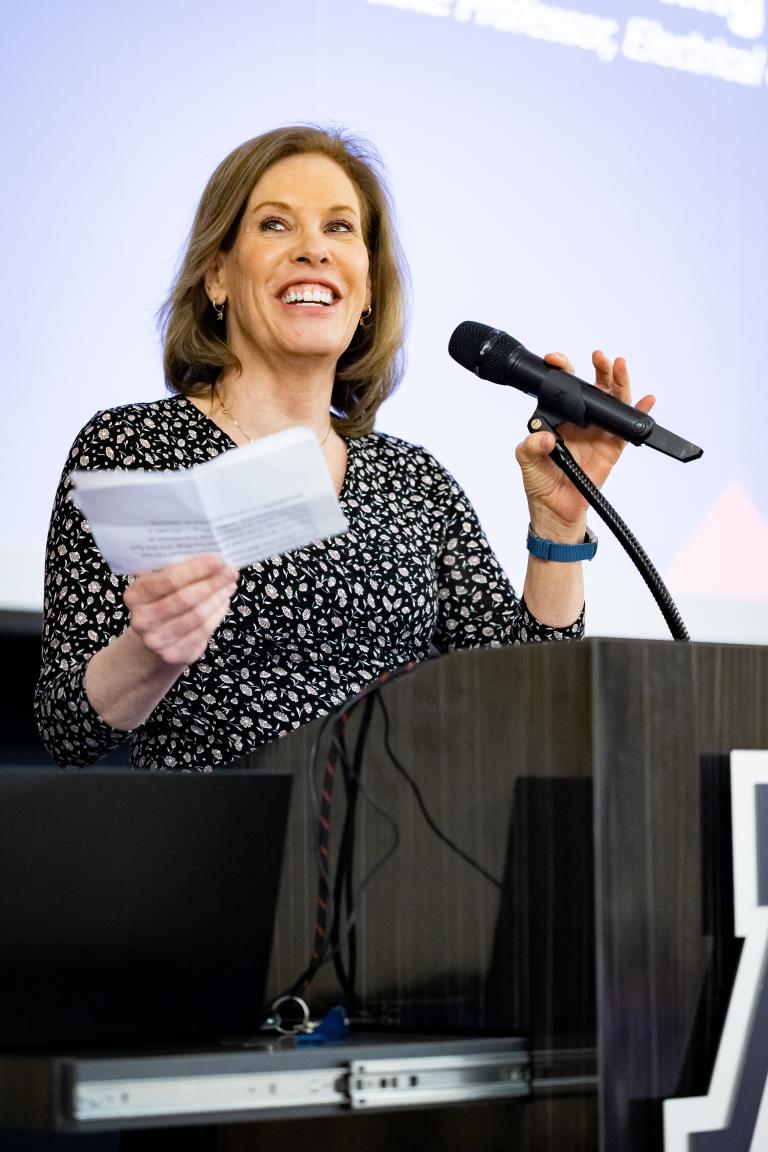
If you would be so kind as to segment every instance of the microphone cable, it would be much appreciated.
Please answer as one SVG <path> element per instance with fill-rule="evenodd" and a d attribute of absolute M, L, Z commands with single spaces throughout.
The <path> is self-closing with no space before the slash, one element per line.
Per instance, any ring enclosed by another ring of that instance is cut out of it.
<path fill-rule="evenodd" d="M 391 740 L 389 711 L 380 693 L 377 699 L 384 723 L 384 747 L 392 764 L 408 785 L 416 801 L 418 807 L 428 827 L 436 837 L 461 859 L 497 889 L 502 890 L 502 882 L 460 846 L 439 827 L 429 811 L 421 791 L 413 776 L 410 774 L 392 748 Z"/>
<path fill-rule="evenodd" d="M 412 661 L 392 672 L 386 672 L 360 693 L 351 697 L 336 711 L 325 718 L 312 744 L 307 762 L 307 782 L 310 806 L 315 816 L 318 883 L 314 937 L 308 965 L 284 995 L 297 996 L 306 991 L 320 967 L 337 958 L 355 930 L 358 905 L 362 894 L 378 872 L 393 855 L 400 843 L 400 832 L 396 823 L 365 787 L 361 779 L 364 749 L 368 728 L 368 722 L 358 735 L 353 760 L 349 756 L 345 732 L 351 713 L 366 700 L 370 700 L 383 684 L 412 670 L 418 662 Z M 373 864 L 355 890 L 353 881 L 354 829 L 358 794 L 388 823 L 392 832 L 392 840 L 378 861 Z M 332 882 L 330 831 L 334 784 L 340 774 L 347 788 L 347 812 L 342 830 L 339 862 Z M 337 974 L 343 987 L 354 996 L 354 975 L 356 964 L 356 941 L 352 943 L 352 981 L 342 959 L 337 963 Z M 320 748 L 331 726 L 332 730 L 328 749 L 323 762 L 322 784 L 319 798 L 314 785 Z M 345 899 L 346 915 L 342 929 L 340 914 L 341 897 Z"/>
<path fill-rule="evenodd" d="M 420 662 L 412 661 L 392 672 L 385 673 L 360 693 L 348 699 L 337 712 L 326 716 L 313 741 L 307 763 L 307 777 L 310 806 L 315 815 L 318 881 L 315 929 L 309 964 L 280 999 L 304 996 L 320 968 L 332 961 L 350 1010 L 361 1011 L 364 1005 L 356 989 L 357 967 L 357 924 L 362 896 L 376 875 L 394 855 L 401 842 L 400 829 L 395 819 L 370 793 L 363 783 L 363 770 L 375 708 L 379 709 L 383 726 L 382 746 L 390 763 L 407 784 L 428 827 L 435 837 L 497 890 L 502 890 L 502 882 L 442 830 L 430 812 L 420 787 L 393 748 L 390 713 L 381 691 L 389 682 L 413 670 Z M 384 852 L 371 866 L 358 885 L 354 885 L 354 870 L 358 804 L 361 795 L 391 828 L 392 839 Z M 337 776 L 344 784 L 347 807 L 341 831 L 335 871 L 331 863 L 331 810 Z M 351 715 L 360 707 L 364 709 L 352 752 L 348 748 L 347 731 Z M 315 785 L 318 757 L 330 727 L 331 733 L 322 767 L 322 782 L 319 797 Z"/>

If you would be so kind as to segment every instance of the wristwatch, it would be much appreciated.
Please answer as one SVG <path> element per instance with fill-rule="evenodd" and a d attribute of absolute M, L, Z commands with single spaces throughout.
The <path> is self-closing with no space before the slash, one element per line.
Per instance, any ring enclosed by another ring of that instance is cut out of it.
<path fill-rule="evenodd" d="M 530 523 L 527 538 L 527 550 L 538 559 L 562 562 L 568 562 L 590 560 L 594 557 L 597 549 L 597 538 L 588 527 L 583 542 L 579 544 L 562 544 L 534 535 Z"/>

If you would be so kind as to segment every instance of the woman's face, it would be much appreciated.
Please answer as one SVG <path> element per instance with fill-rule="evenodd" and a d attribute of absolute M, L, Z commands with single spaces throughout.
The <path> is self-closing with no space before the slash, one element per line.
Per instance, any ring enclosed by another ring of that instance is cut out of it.
<path fill-rule="evenodd" d="M 251 191 L 233 248 L 218 255 L 205 279 L 209 297 L 227 300 L 227 342 L 243 364 L 263 364 L 277 366 L 286 359 L 309 358 L 330 369 L 350 344 L 362 312 L 370 303 L 369 258 L 362 231 L 361 208 L 356 188 L 338 164 L 320 154 L 303 154 L 283 159 L 269 168 Z"/>

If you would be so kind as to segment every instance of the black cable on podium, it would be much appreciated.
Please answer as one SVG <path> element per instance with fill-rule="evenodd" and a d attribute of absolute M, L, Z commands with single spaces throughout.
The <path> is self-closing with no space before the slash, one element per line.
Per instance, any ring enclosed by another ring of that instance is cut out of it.
<path fill-rule="evenodd" d="M 356 990 L 356 924 L 361 894 L 399 846 L 399 830 L 390 817 L 366 790 L 362 781 L 364 754 L 377 693 L 384 684 L 413 670 L 418 662 L 412 661 L 391 672 L 386 672 L 360 693 L 351 697 L 335 712 L 326 717 L 314 741 L 309 755 L 308 772 L 312 806 L 316 810 L 318 883 L 314 938 L 308 966 L 272 1005 L 273 1013 L 278 1004 L 289 1001 L 288 1010 L 294 1011 L 297 1005 L 305 1009 L 303 998 L 319 969 L 329 961 L 333 961 L 337 976 L 352 1008 L 360 1005 Z M 392 828 L 393 841 L 355 888 L 353 871 L 357 805 L 361 794 Z M 331 856 L 331 814 L 335 780 L 341 777 L 346 793 L 346 811 L 334 870 Z M 363 707 L 364 711 L 352 754 L 347 745 L 346 730 L 350 715 L 357 707 Z M 313 783 L 319 752 L 330 730 L 330 741 L 323 759 L 323 772 L 319 800 L 315 796 Z"/>
<path fill-rule="evenodd" d="M 410 661 L 391 672 L 384 673 L 360 693 L 348 699 L 337 712 L 326 717 L 311 747 L 308 764 L 308 782 L 314 779 L 321 749 L 328 738 L 328 747 L 323 756 L 322 780 L 319 798 L 311 785 L 311 802 L 316 815 L 317 837 L 318 885 L 315 933 L 309 963 L 299 977 L 274 1001 L 266 1026 L 287 1032 L 304 1030 L 309 1021 L 309 1009 L 304 998 L 319 969 L 332 960 L 349 1009 L 356 1014 L 365 1008 L 356 988 L 357 970 L 356 924 L 362 895 L 374 877 L 396 851 L 400 840 L 399 829 L 390 814 L 368 793 L 363 782 L 364 757 L 370 741 L 371 723 L 377 705 L 384 722 L 383 747 L 392 765 L 406 781 L 431 832 L 494 887 L 501 888 L 501 882 L 442 830 L 430 813 L 415 779 L 403 764 L 392 746 L 389 715 L 381 690 L 392 681 L 414 670 L 420 662 Z M 362 795 L 393 830 L 393 841 L 371 866 L 358 885 L 354 886 L 354 859 L 356 839 L 356 812 Z M 331 810 L 336 777 L 342 780 L 346 793 L 346 809 L 334 866 L 331 856 Z M 352 713 L 360 708 L 362 714 L 351 752 L 347 740 L 347 726 Z"/>

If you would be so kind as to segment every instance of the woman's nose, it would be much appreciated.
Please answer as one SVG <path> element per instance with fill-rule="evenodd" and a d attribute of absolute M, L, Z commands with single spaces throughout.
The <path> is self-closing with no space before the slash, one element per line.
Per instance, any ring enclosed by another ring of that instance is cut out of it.
<path fill-rule="evenodd" d="M 297 238 L 297 242 L 293 258 L 298 262 L 316 264 L 329 262 L 331 257 L 328 242 L 324 233 L 312 233 L 306 232 Z"/>

